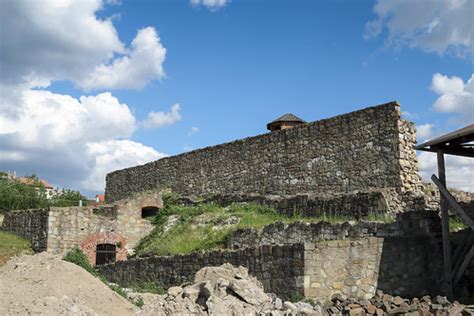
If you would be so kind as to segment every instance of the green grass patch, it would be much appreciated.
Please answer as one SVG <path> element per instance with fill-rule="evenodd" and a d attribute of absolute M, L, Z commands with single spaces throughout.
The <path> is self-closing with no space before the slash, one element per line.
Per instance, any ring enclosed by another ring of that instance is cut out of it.
<path fill-rule="evenodd" d="M 454 215 L 449 217 L 449 228 L 450 232 L 455 232 L 466 229 L 468 227 L 465 223 L 458 215 Z"/>
<path fill-rule="evenodd" d="M 5 264 L 10 258 L 16 255 L 25 254 L 33 254 L 33 251 L 31 247 L 31 243 L 25 239 L 13 233 L 7 232 L 0 229 L 0 266 Z"/>
<path fill-rule="evenodd" d="M 150 293 L 162 295 L 166 293 L 166 291 L 161 284 L 158 283 L 150 280 L 142 283 L 136 284 L 135 283 L 132 287 L 133 291 L 141 293 Z"/>
<path fill-rule="evenodd" d="M 290 223 L 299 221 L 308 222 L 316 222 L 325 221 L 333 224 L 354 221 L 354 218 L 334 215 L 322 215 L 318 217 L 303 217 L 299 215 L 289 217 L 279 213 L 274 209 L 268 206 L 251 203 L 235 203 L 225 207 L 214 203 L 203 203 L 193 206 L 187 206 L 177 205 L 178 197 L 171 193 L 167 193 L 163 199 L 168 202 L 163 210 L 150 221 L 156 226 L 150 234 L 143 238 L 135 249 L 137 256 L 154 255 L 171 255 L 191 253 L 197 251 L 218 249 L 223 247 L 231 233 L 238 229 L 251 228 L 260 228 L 276 222 Z M 365 220 L 388 223 L 393 221 L 393 218 L 384 215 L 370 214 Z M 173 215 L 177 222 L 170 226 L 168 221 Z"/>

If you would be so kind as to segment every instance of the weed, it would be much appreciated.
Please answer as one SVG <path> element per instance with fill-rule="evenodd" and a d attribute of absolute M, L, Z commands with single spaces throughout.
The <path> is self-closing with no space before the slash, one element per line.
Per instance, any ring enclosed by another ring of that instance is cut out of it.
<path fill-rule="evenodd" d="M 140 308 L 142 308 L 144 306 L 144 302 L 142 297 L 138 297 L 137 299 L 133 301 L 134 305 Z"/>
<path fill-rule="evenodd" d="M 141 283 L 136 284 L 132 286 L 133 290 L 140 293 L 150 293 L 162 295 L 166 293 L 166 290 L 159 283 L 149 280 L 148 281 Z"/>
<path fill-rule="evenodd" d="M 109 287 L 111 289 L 118 294 L 123 297 L 127 299 L 128 296 L 126 291 L 122 288 L 120 286 L 111 284 L 107 284 Z"/>
<path fill-rule="evenodd" d="M 77 247 L 76 247 L 71 250 L 64 256 L 63 260 L 73 263 L 81 267 L 93 275 L 97 277 L 98 275 L 97 271 L 94 268 L 89 262 L 87 258 L 83 252 Z"/>

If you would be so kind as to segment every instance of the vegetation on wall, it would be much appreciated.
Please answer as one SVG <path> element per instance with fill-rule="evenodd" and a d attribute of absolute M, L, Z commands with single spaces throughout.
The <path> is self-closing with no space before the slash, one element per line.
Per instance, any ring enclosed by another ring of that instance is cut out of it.
<path fill-rule="evenodd" d="M 173 194 L 164 196 L 165 208 L 151 220 L 155 227 L 152 232 L 141 240 L 135 250 L 138 256 L 155 255 L 168 255 L 183 254 L 197 251 L 223 248 L 227 239 L 235 230 L 243 228 L 259 228 L 277 222 L 289 223 L 298 221 L 311 222 L 327 221 L 333 223 L 341 223 L 355 219 L 339 216 L 326 216 L 306 218 L 299 216 L 288 217 L 279 213 L 274 209 L 268 206 L 251 203 L 235 203 L 225 207 L 214 203 L 203 203 L 192 206 L 182 206 L 177 203 L 178 199 Z M 380 220 L 387 221 L 386 217 L 382 219 L 371 217 L 370 220 Z"/>

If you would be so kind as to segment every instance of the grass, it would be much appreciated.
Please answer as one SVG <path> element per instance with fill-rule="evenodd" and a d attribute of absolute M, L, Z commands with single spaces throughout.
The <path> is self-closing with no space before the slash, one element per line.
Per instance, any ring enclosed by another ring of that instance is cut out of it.
<path fill-rule="evenodd" d="M 0 229 L 0 266 L 4 265 L 10 258 L 16 255 L 23 254 L 32 254 L 33 252 L 30 242 L 23 238 L 13 233 L 7 232 Z"/>
<path fill-rule="evenodd" d="M 146 281 L 146 282 L 135 284 L 132 287 L 133 291 L 140 293 L 150 293 L 162 295 L 166 293 L 166 290 L 158 283 L 151 281 Z"/>
<path fill-rule="evenodd" d="M 449 228 L 450 232 L 456 232 L 468 228 L 468 227 L 462 219 L 457 215 L 453 216 L 450 216 L 449 219 Z"/>
<path fill-rule="evenodd" d="M 135 249 L 137 256 L 154 255 L 169 255 L 184 254 L 197 251 L 218 249 L 223 247 L 231 233 L 237 229 L 250 228 L 259 228 L 277 222 L 290 223 L 298 221 L 311 222 L 327 221 L 333 224 L 354 220 L 354 218 L 333 215 L 316 217 L 303 217 L 298 215 L 290 217 L 281 214 L 271 207 L 252 203 L 235 203 L 225 207 L 212 203 L 204 203 L 193 206 L 181 206 L 176 204 L 177 197 L 170 193 L 165 199 L 168 203 L 164 209 L 151 220 L 155 227 L 151 234 L 143 238 Z M 386 216 L 370 215 L 367 220 L 382 222 L 390 222 L 394 220 Z M 177 222 L 168 231 L 164 232 L 164 228 L 171 215 L 179 216 Z M 234 220 L 233 224 L 228 222 Z"/>

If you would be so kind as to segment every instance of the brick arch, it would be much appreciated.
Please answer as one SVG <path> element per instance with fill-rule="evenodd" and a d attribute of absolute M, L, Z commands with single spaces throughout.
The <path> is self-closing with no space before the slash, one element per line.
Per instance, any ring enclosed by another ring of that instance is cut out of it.
<path fill-rule="evenodd" d="M 100 232 L 98 233 L 90 234 L 82 240 L 80 245 L 81 249 L 87 257 L 90 263 L 95 266 L 96 262 L 96 248 L 98 244 L 112 244 L 116 246 L 116 256 L 116 260 L 119 261 L 126 260 L 127 256 L 127 251 L 125 247 L 127 242 L 127 241 L 122 235 L 111 232 Z M 117 246 L 121 242 L 121 247 Z"/>

